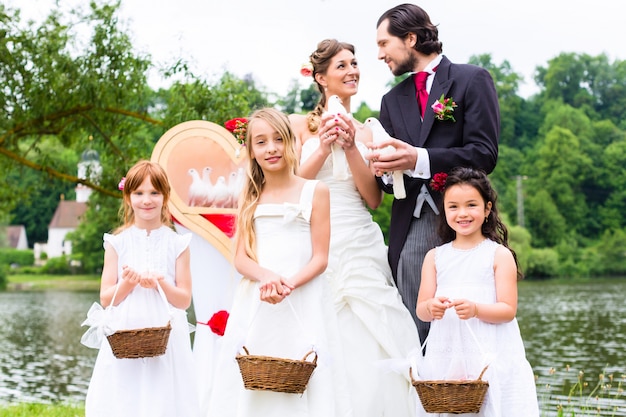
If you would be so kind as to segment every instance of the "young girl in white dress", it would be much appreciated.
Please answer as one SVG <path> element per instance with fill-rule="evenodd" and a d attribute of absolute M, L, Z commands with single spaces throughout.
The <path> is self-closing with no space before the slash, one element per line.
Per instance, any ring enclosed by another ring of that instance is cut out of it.
<path fill-rule="evenodd" d="M 322 180 L 330 189 L 331 229 L 330 252 L 327 274 L 331 283 L 345 361 L 348 372 L 350 394 L 354 412 L 358 417 L 414 416 L 417 396 L 406 371 L 401 373 L 385 370 L 390 359 L 403 360 L 420 344 L 415 324 L 408 310 L 403 303 L 393 280 L 387 257 L 387 249 L 380 227 L 373 220 L 367 206 L 374 209 L 382 202 L 382 193 L 365 158 L 367 150 L 365 144 L 372 141 L 372 131 L 355 120 L 349 115 L 328 113 L 328 98 L 335 95 L 340 98 L 346 114 L 350 112 L 351 97 L 357 93 L 361 76 L 353 45 L 332 39 L 320 41 L 317 48 L 310 56 L 313 80 L 317 84 L 321 97 L 316 109 L 306 115 L 291 115 L 290 119 L 301 147 L 301 165 L 298 172 L 302 177 Z M 342 162 L 347 166 L 346 175 L 342 177 L 335 176 L 334 162 Z"/>
<path fill-rule="evenodd" d="M 275 109 L 260 109 L 250 117 L 247 133 L 246 149 L 249 157 L 248 176 L 240 201 L 237 228 L 235 267 L 243 275 L 235 296 L 224 336 L 220 340 L 221 346 L 209 403 L 209 416 L 216 417 L 273 417 L 337 417 L 352 416 L 346 393 L 345 372 L 338 343 L 338 331 L 328 283 L 323 275 L 327 265 L 330 229 L 328 188 L 322 182 L 306 180 L 295 175 L 297 160 L 293 134 L 286 116 Z M 235 358 L 237 353 L 244 354 L 243 345 L 250 354 L 300 360 L 312 349 L 318 356 L 317 366 L 303 394 L 245 390 Z"/>
<path fill-rule="evenodd" d="M 429 251 L 425 257 L 416 310 L 419 319 L 432 322 L 425 349 L 425 357 L 417 365 L 418 378 L 429 380 L 475 380 L 484 368 L 488 367 L 482 379 L 490 383 L 480 413 L 466 415 L 488 417 L 535 417 L 539 415 L 534 375 L 532 369 L 525 356 L 525 350 L 516 318 L 517 300 L 517 281 L 521 276 L 514 253 L 508 246 L 508 233 L 499 216 L 496 206 L 496 195 L 485 173 L 471 168 L 457 168 L 450 172 L 445 181 L 432 186 L 443 189 L 443 210 L 446 215 L 440 218 L 439 234 L 444 244 Z M 428 415 L 422 408 L 417 414 Z"/>
<path fill-rule="evenodd" d="M 172 230 L 167 205 L 170 193 L 170 186 L 165 172 L 158 164 L 141 160 L 128 171 L 123 188 L 123 205 L 121 211 L 125 223 L 112 234 L 104 234 L 104 264 L 101 282 L 100 299 L 102 306 L 109 306 L 114 297 L 114 310 L 112 326 L 119 326 L 118 330 L 164 326 L 169 319 L 172 327 L 165 354 L 157 357 L 116 359 L 106 338 L 102 341 L 86 396 L 86 417 L 148 417 L 199 416 L 199 406 L 186 311 L 191 301 L 191 286 L 189 246 L 191 235 L 180 235 Z M 166 298 L 166 304 L 156 286 L 161 288 Z"/>

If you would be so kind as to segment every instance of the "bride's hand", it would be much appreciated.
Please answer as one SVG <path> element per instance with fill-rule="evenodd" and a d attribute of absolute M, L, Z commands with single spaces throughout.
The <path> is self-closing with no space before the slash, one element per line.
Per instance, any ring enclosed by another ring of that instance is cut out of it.
<path fill-rule="evenodd" d="M 338 137 L 338 133 L 336 127 L 336 115 L 324 114 L 322 117 L 318 131 L 319 138 L 320 144 L 320 148 L 326 155 L 331 153 L 331 145 L 335 143 Z"/>
<path fill-rule="evenodd" d="M 335 124 L 335 131 L 337 135 L 336 142 L 339 145 L 345 150 L 349 150 L 353 148 L 355 144 L 356 134 L 356 130 L 355 126 L 351 117 L 347 115 L 339 114 L 334 118 Z"/>

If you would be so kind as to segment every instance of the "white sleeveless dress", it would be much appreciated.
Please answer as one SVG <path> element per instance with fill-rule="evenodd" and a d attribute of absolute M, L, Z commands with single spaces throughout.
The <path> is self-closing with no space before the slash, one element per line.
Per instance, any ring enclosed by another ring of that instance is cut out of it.
<path fill-rule="evenodd" d="M 410 382 L 407 366 L 397 372 L 389 370 L 388 359 L 405 361 L 411 352 L 419 347 L 419 339 L 415 325 L 394 284 L 387 258 L 387 250 L 380 227 L 373 220 L 359 193 L 349 170 L 347 180 L 336 179 L 333 175 L 332 158 L 328 157 L 316 177 L 328 185 L 330 192 L 331 224 L 330 258 L 326 274 L 330 280 L 348 375 L 350 393 L 355 416 L 364 417 L 392 416 L 397 417 L 414 416 L 418 397 Z M 303 145 L 301 159 L 303 163 L 319 146 L 319 139 L 314 137 L 307 140 Z M 362 143 L 356 143 L 363 156 L 368 150 Z M 346 159 L 342 149 L 338 149 L 339 157 Z"/>
<path fill-rule="evenodd" d="M 220 340 L 220 357 L 216 359 L 216 370 L 209 402 L 209 417 L 352 417 L 346 389 L 346 377 L 338 341 L 339 336 L 327 281 L 322 274 L 296 289 L 283 301 L 275 305 L 259 301 L 258 282 L 243 278 L 239 283 L 224 336 Z M 256 231 L 257 255 L 260 265 L 288 278 L 299 270 L 311 259 L 312 251 L 310 221 L 313 194 L 317 181 L 306 181 L 299 204 L 261 204 L 256 208 L 254 225 Z M 243 345 L 251 354 L 294 359 L 301 359 L 312 349 L 318 352 L 317 366 L 303 395 L 295 394 L 245 390 L 235 357 Z"/>
<path fill-rule="evenodd" d="M 114 330 L 164 326 L 169 319 L 172 327 L 165 354 L 157 357 L 136 359 L 115 359 L 107 339 L 103 339 L 96 361 L 86 397 L 86 417 L 161 417 L 184 416 L 194 417 L 199 415 L 199 400 L 186 311 L 170 306 L 171 317 L 157 290 L 136 286 L 114 310 L 114 319 L 110 324 Z M 180 235 L 164 226 L 147 234 L 145 230 L 133 226 L 116 235 L 104 234 L 104 243 L 114 248 L 118 256 L 118 277 L 122 277 L 122 266 L 127 265 L 138 271 L 153 271 L 163 275 L 168 283 L 175 284 L 175 265 L 177 257 L 189 246 L 191 235 Z"/>
<path fill-rule="evenodd" d="M 442 319 L 433 321 L 426 344 L 426 356 L 418 369 L 421 379 L 447 380 L 476 379 L 486 364 L 490 364 L 482 379 L 490 383 L 480 414 L 461 414 L 469 416 L 494 417 L 539 417 L 537 396 L 533 371 L 525 356 L 525 350 L 516 318 L 507 323 L 491 324 L 478 319 L 460 320 L 453 309 L 448 309 Z M 437 274 L 437 285 L 436 296 L 445 296 L 452 299 L 463 298 L 488 305 L 497 301 L 493 266 L 497 243 L 487 239 L 474 248 L 467 250 L 455 249 L 450 242 L 436 248 L 435 263 Z M 421 409 L 420 415 L 432 416 Z"/>

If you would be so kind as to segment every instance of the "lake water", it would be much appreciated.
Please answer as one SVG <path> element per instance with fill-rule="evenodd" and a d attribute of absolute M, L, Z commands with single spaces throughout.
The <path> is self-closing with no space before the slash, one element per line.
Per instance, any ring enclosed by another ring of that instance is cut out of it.
<path fill-rule="evenodd" d="M 626 279 L 615 280 L 581 284 L 568 284 L 545 282 L 521 282 L 519 293 L 518 319 L 527 352 L 527 357 L 537 376 L 538 393 L 543 417 L 556 416 L 559 403 L 567 408 L 568 394 L 580 376 L 588 386 L 582 395 L 573 395 L 574 404 L 583 404 L 584 413 L 579 411 L 575 416 L 626 416 L 626 395 L 618 390 L 626 387 Z M 50 291 L 46 292 L 0 292 L 0 403 L 27 402 L 83 402 L 97 351 L 83 346 L 79 341 L 84 329 L 80 325 L 90 305 L 99 298 L 97 292 L 72 292 Z M 584 403 L 589 392 L 599 381 L 600 375 L 604 375 L 603 389 Z"/>

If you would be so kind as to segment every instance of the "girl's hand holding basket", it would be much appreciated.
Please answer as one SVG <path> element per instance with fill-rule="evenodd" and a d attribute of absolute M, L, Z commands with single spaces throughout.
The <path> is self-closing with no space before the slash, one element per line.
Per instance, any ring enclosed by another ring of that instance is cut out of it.
<path fill-rule="evenodd" d="M 435 297 L 428 301 L 426 305 L 427 312 L 430 314 L 433 320 L 438 320 L 442 319 L 447 309 L 450 308 L 450 300 L 446 297 L 439 296 L 441 297 Z"/>
<path fill-rule="evenodd" d="M 261 300 L 272 304 L 276 304 L 280 302 L 289 295 L 294 288 L 294 286 L 288 283 L 285 278 L 281 277 L 277 275 L 275 278 L 261 283 L 259 287 Z"/>
<path fill-rule="evenodd" d="M 472 301 L 464 299 L 459 299 L 451 302 L 450 307 L 454 307 L 458 317 L 462 320 L 466 320 L 472 318 L 477 317 L 478 312 L 476 303 Z"/>

